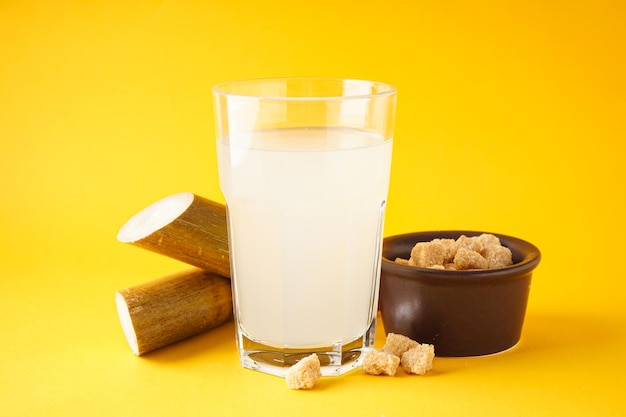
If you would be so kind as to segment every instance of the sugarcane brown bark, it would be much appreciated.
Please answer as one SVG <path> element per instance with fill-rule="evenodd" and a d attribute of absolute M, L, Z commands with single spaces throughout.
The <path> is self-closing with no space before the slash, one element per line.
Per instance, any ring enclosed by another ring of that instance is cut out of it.
<path fill-rule="evenodd" d="M 139 356 L 159 348 L 206 331 L 223 323 L 232 317 L 232 305 L 230 280 L 205 270 L 193 268 L 139 285 L 121 290 L 116 293 L 116 302 L 119 316 L 125 335 L 133 353 Z"/>

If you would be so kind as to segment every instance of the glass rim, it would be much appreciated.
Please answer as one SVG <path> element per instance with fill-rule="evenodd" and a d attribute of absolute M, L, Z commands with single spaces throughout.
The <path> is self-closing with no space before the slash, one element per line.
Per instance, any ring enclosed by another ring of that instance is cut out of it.
<path fill-rule="evenodd" d="M 311 77 L 304 76 L 300 77 L 276 77 L 239 79 L 218 83 L 211 89 L 216 96 L 223 96 L 236 97 L 246 99 L 273 101 L 331 101 L 335 100 L 340 101 L 390 96 L 397 94 L 397 89 L 390 84 L 382 82 L 363 79 L 335 77 Z M 307 81 L 330 82 L 336 82 L 375 86 L 380 87 L 381 91 L 367 94 L 362 93 L 350 95 L 295 96 L 247 94 L 239 92 L 229 92 L 224 90 L 224 87 L 240 84 L 251 83 L 274 82 L 279 82 L 281 81 L 285 82 L 292 81 Z"/>

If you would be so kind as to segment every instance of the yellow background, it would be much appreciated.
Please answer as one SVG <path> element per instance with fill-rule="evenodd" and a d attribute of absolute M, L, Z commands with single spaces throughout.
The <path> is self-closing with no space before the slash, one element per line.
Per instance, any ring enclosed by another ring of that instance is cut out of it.
<path fill-rule="evenodd" d="M 152 415 L 351 415 L 372 416 L 442 415 L 626 415 L 626 328 L 624 246 L 626 103 L 626 8 L 621 1 L 491 1 L 321 0 L 307 3 L 282 0 L 204 1 L 34 1 L 0 0 L 0 352 L 0 416 L 72 415 L 89 416 Z M 535 273 L 522 341 L 512 352 L 482 358 L 436 358 L 433 371 L 423 377 L 370 378 L 357 371 L 338 378 L 324 378 L 312 392 L 288 391 L 283 380 L 240 368 L 235 350 L 232 323 L 141 358 L 132 355 L 119 325 L 114 303 L 114 291 L 184 269 L 187 265 L 115 241 L 117 230 L 131 215 L 164 196 L 186 190 L 222 202 L 217 179 L 211 87 L 218 82 L 243 78 L 299 75 L 332 76 L 372 79 L 394 84 L 399 90 L 394 158 L 386 224 L 386 235 L 419 230 L 462 228 L 504 233 L 530 240 L 542 250 L 543 259 Z"/>

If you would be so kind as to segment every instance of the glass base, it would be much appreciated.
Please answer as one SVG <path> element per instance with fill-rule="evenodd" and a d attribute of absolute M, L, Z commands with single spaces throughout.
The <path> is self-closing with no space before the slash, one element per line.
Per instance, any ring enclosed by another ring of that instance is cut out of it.
<path fill-rule="evenodd" d="M 269 346 L 252 340 L 247 337 L 238 328 L 238 343 L 241 365 L 245 368 L 281 377 L 285 377 L 289 368 L 305 357 L 315 353 L 320 360 L 322 376 L 336 376 L 344 374 L 360 367 L 365 353 L 373 348 L 376 328 L 376 319 L 374 319 L 362 337 L 347 343 L 338 343 L 334 345 L 311 348 L 278 348 L 274 346 Z"/>

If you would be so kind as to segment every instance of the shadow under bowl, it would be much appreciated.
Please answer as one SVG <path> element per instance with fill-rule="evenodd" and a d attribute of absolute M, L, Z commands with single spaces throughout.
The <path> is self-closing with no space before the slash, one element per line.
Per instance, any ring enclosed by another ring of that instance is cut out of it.
<path fill-rule="evenodd" d="M 398 257 L 408 259 L 414 245 L 418 242 L 427 242 L 437 238 L 457 239 L 460 235 L 477 236 L 484 232 L 466 231 L 429 231 L 392 236 L 384 239 L 380 294 L 380 308 L 385 332 L 402 334 L 419 342 L 433 344 L 437 356 L 457 357 L 486 355 L 500 352 L 515 346 L 520 340 L 530 289 L 532 273 L 540 261 L 540 250 L 530 243 L 514 237 L 493 233 L 512 253 L 513 265 L 500 269 L 458 271 L 421 268 L 399 264 L 393 261 Z"/>

